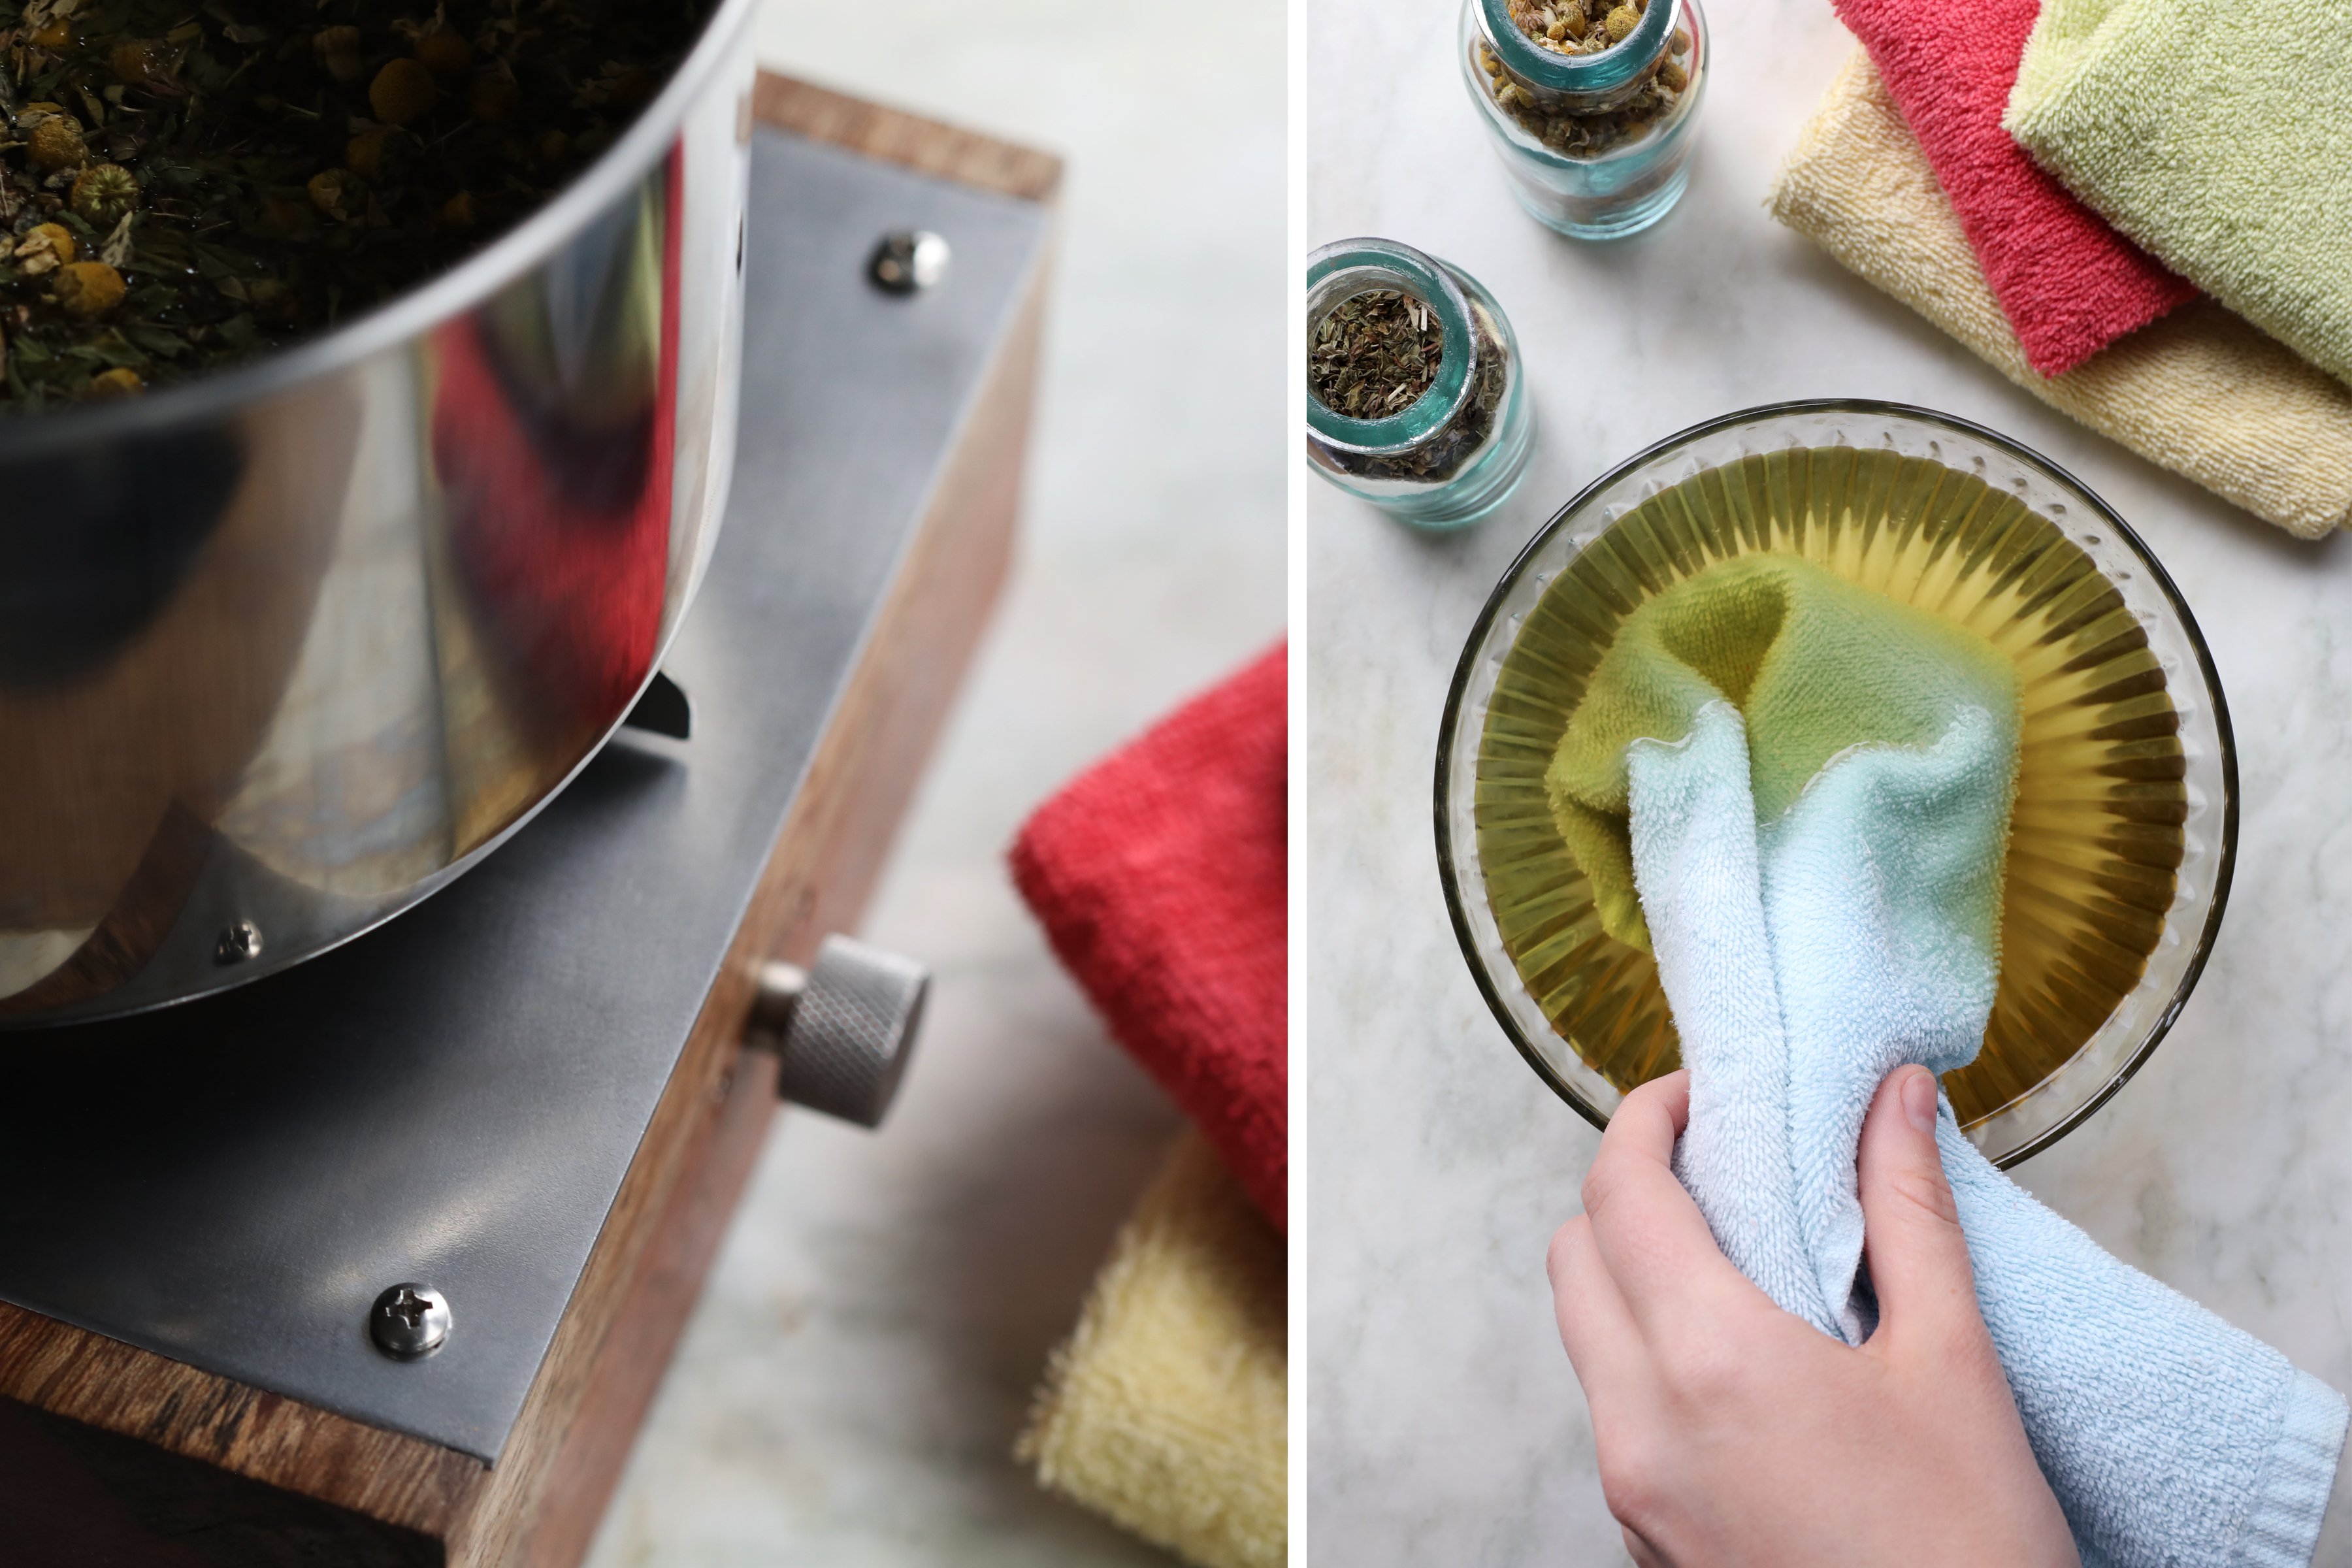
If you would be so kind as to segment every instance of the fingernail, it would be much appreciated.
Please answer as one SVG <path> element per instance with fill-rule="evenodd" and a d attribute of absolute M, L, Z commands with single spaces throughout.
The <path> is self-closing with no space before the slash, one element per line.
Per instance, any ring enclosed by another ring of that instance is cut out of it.
<path fill-rule="evenodd" d="M 1935 1077 L 1923 1068 L 1913 1067 L 1906 1069 L 1906 1078 L 1899 1089 L 1903 1110 L 1914 1127 L 1923 1132 L 1933 1132 L 1938 1105 Z"/>

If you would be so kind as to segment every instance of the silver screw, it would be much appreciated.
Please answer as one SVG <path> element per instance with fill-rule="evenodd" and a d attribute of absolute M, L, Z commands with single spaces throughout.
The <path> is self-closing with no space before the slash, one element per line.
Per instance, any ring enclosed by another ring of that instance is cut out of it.
<path fill-rule="evenodd" d="M 217 939 L 215 955 L 216 963 L 226 965 L 246 962 L 258 955 L 263 946 L 263 937 L 257 925 L 249 920 L 239 920 L 224 929 Z"/>
<path fill-rule="evenodd" d="M 452 1319 L 446 1298 L 435 1288 L 422 1283 L 405 1282 L 389 1288 L 377 1298 L 369 1315 L 370 1336 L 379 1350 L 396 1360 L 415 1360 L 435 1352 L 446 1338 Z"/>
<path fill-rule="evenodd" d="M 934 232 L 920 230 L 900 230 L 883 237 L 869 263 L 870 275 L 877 284 L 893 293 L 910 293 L 933 288 L 945 279 L 952 256 L 948 241 Z"/>

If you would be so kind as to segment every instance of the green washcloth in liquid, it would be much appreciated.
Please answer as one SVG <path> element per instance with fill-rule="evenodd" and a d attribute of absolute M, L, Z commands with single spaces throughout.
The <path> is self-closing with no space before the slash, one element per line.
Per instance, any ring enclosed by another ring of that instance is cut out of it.
<path fill-rule="evenodd" d="M 2352 0 L 2251 0 L 2203 14 L 2156 0 L 2044 0 L 2008 104 L 2005 126 L 2032 156 L 2115 226 L 2227 307 L 2332 375 L 2352 384 Z"/>
<path fill-rule="evenodd" d="M 1960 707 L 1974 706 L 1989 714 L 2009 755 L 2015 756 L 2020 718 L 2014 664 L 1981 637 L 1950 621 L 1854 584 L 1795 555 L 1763 552 L 1722 562 L 1671 587 L 1628 616 L 1595 670 L 1545 775 L 1553 816 L 1571 856 L 1591 881 L 1598 917 L 1608 934 L 1646 952 L 1652 945 L 1635 888 L 1630 838 L 1627 747 L 1638 738 L 1682 743 L 1707 702 L 1727 700 L 1744 719 L 1759 825 L 1778 821 L 1830 760 L 1854 746 L 1877 743 L 1925 751 L 1943 740 Z"/>

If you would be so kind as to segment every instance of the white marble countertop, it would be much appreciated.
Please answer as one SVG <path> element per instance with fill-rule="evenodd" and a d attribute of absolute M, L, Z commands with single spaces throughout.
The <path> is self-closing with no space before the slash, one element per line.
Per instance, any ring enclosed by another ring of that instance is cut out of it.
<path fill-rule="evenodd" d="M 1848 394 L 1942 408 L 2009 434 L 2074 472 L 2135 526 L 2182 587 L 2211 646 L 2236 726 L 2243 813 L 2235 881 L 2216 952 L 2177 1026 L 2139 1075 L 2084 1127 L 2016 1174 L 2117 1255 L 2204 1302 L 2340 1388 L 2352 1380 L 2352 637 L 2339 630 L 2352 596 L 2352 541 L 2300 544 L 2048 410 L 1765 215 L 1769 178 L 1852 45 L 1823 0 L 1756 0 L 1711 9 L 1717 55 L 1693 184 L 1679 208 L 1646 235 L 1611 246 L 1577 245 L 1542 230 L 1512 202 L 1451 58 L 1452 4 L 1370 6 L 1309 0 L 1307 243 L 1372 233 L 1423 247 L 1487 284 L 1517 326 L 1535 401 L 1538 449 L 1528 479 L 1502 512 L 1459 537 L 1418 537 L 1320 483 L 1309 486 L 1309 1530 L 1314 1561 L 1340 1565 L 1622 1563 L 1597 1482 L 1585 1407 L 1554 1331 L 1541 1260 L 1550 1231 L 1570 1214 L 1598 1136 L 1517 1058 L 1475 991 L 1442 909 L 1430 821 L 1431 768 L 1445 686 L 1476 609 L 1536 526 L 1592 477 L 1651 442 L 1709 416 L 1780 398 Z M 2352 1564 L 2352 1504 L 2341 1486 L 2318 1562 Z"/>

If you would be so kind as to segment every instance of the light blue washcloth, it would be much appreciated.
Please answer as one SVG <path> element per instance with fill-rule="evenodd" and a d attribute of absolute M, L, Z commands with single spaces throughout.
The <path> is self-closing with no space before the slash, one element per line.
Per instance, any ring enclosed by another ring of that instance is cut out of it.
<path fill-rule="evenodd" d="M 2014 769 L 2014 720 L 1960 704 L 1934 746 L 1858 745 L 1833 757 L 1776 821 L 1757 823 L 1745 725 L 1728 700 L 1705 704 L 1681 741 L 1635 740 L 1627 750 L 1632 862 L 1643 910 L 1692 1077 L 1690 1119 L 1675 1164 L 1727 1256 L 1784 1308 L 1851 1343 L 1867 1336 L 1875 1314 L 1857 1279 L 1863 1233 L 1854 1168 L 1860 1122 L 1884 1075 L 1908 1061 L 1943 1074 L 1975 1057 L 1998 979 L 1997 928 L 1982 893 L 1998 879 Z M 2036 1456 L 2065 1513 L 2086 1568 L 2301 1568 L 2310 1561 L 2347 1429 L 2346 1400 L 2266 1346 L 2104 1250 L 1993 1168 L 1960 1131 L 1947 1100 L 1937 1136 L 1968 1241 L 1979 1301 Z"/>

